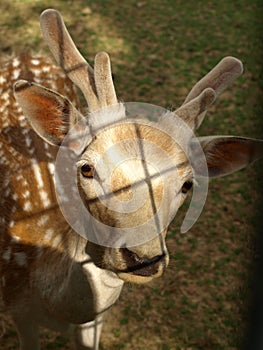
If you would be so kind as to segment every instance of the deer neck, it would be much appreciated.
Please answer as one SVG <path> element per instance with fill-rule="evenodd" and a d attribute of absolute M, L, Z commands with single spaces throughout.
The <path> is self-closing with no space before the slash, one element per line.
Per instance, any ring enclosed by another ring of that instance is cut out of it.
<path fill-rule="evenodd" d="M 63 320 L 66 320 L 70 323 L 83 323 L 93 320 L 95 316 L 105 311 L 111 307 L 119 297 L 123 285 L 123 281 L 119 279 L 115 273 L 99 268 L 94 263 L 90 256 L 86 251 L 87 241 L 73 232 L 66 233 L 71 235 L 70 245 L 67 254 L 54 252 L 53 257 L 49 250 L 49 261 L 44 264 L 40 264 L 40 268 L 35 273 L 35 279 L 38 285 L 38 292 L 45 307 L 48 305 L 48 309 L 59 318 L 63 317 Z"/>

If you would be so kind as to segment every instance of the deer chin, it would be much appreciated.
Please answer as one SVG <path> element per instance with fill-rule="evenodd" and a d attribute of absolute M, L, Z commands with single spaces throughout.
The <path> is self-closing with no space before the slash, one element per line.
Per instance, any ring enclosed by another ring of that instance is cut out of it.
<path fill-rule="evenodd" d="M 154 276 L 144 276 L 134 275 L 129 273 L 119 272 L 121 273 L 117 273 L 118 277 L 124 281 L 125 282 L 127 282 L 137 284 L 144 284 L 149 282 L 155 278 Z"/>
<path fill-rule="evenodd" d="M 159 266 L 158 270 L 155 274 L 147 275 L 146 274 L 143 269 L 138 269 L 137 271 L 131 272 L 117 272 L 118 277 L 124 281 L 125 282 L 133 283 L 138 284 L 144 284 L 149 282 L 156 278 L 161 277 L 165 269 L 165 267 L 163 266 Z"/>

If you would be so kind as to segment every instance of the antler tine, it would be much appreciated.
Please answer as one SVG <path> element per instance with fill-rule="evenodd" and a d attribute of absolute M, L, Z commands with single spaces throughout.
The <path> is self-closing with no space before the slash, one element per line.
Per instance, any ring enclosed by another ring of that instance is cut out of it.
<path fill-rule="evenodd" d="M 208 108 L 214 101 L 216 97 L 215 91 L 211 88 L 207 88 L 201 92 L 198 96 L 190 100 L 189 102 L 185 103 L 179 108 L 174 112 L 175 114 L 186 122 L 191 129 L 196 130 L 201 124 Z"/>
<path fill-rule="evenodd" d="M 243 71 L 243 67 L 241 61 L 233 57 L 225 57 L 207 74 L 198 82 L 195 85 L 189 93 L 181 107 L 173 112 L 182 119 L 195 131 L 200 125 L 204 117 L 209 106 L 213 103 L 217 96 L 223 92 Z"/>
<path fill-rule="evenodd" d="M 110 62 L 108 55 L 105 53 L 98 54 L 97 63 L 95 59 L 95 74 L 92 68 L 79 52 L 70 36 L 59 12 L 52 9 L 48 9 L 41 14 L 40 21 L 43 36 L 47 43 L 57 62 L 64 70 L 70 79 L 80 88 L 84 95 L 88 104 L 89 111 L 92 112 L 108 105 L 117 103 L 117 100 L 111 75 Z"/>
<path fill-rule="evenodd" d="M 205 89 L 209 87 L 215 91 L 216 97 L 224 91 L 227 87 L 233 83 L 235 79 L 241 75 L 243 71 L 243 66 L 241 61 L 231 56 L 223 58 L 208 74 L 207 74 L 198 82 L 195 85 L 189 93 L 184 102 L 184 104 L 188 102 L 198 96 Z"/>
<path fill-rule="evenodd" d="M 110 58 L 106 52 L 100 52 L 95 56 L 94 70 L 96 89 L 101 106 L 102 107 L 118 103 L 113 82 L 112 78 L 110 62 Z"/>
<path fill-rule="evenodd" d="M 60 13 L 52 9 L 48 9 L 43 12 L 40 17 L 40 22 L 43 36 L 55 58 L 57 62 L 65 71 L 69 77 L 82 91 L 87 101 L 89 108 L 94 106 L 98 108 L 97 103 L 97 99 L 94 90 L 94 81 L 93 70 L 83 57 L 79 52 L 76 47 L 67 30 Z"/>

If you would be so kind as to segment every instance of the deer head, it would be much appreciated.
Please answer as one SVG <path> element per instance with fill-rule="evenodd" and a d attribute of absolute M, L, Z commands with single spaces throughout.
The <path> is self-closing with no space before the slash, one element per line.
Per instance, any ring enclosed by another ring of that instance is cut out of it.
<path fill-rule="evenodd" d="M 54 10 L 45 10 L 41 16 L 41 26 L 44 37 L 57 62 L 64 70 L 70 79 L 80 88 L 86 99 L 88 108 L 87 116 L 83 116 L 66 97 L 36 84 L 25 81 L 19 81 L 14 85 L 15 96 L 36 133 L 47 142 L 63 150 L 68 149 L 67 157 L 74 155 L 76 187 L 89 219 L 82 222 L 78 208 L 69 208 L 88 240 L 86 250 L 99 266 L 117 273 L 123 280 L 139 283 L 146 282 L 161 275 L 168 263 L 168 254 L 165 243 L 167 227 L 184 201 L 197 176 L 212 177 L 225 175 L 241 168 L 262 156 L 262 141 L 237 137 L 206 137 L 198 140 L 194 135 L 195 130 L 199 127 L 208 108 L 214 101 L 242 72 L 242 63 L 234 57 L 225 58 L 201 80 L 191 90 L 182 106 L 173 112 L 162 112 L 158 121 L 153 122 L 140 117 L 128 116 L 127 105 L 118 102 L 112 80 L 109 56 L 103 52 L 96 54 L 93 69 L 81 55 L 71 39 L 59 13 Z M 61 160 L 58 171 L 60 178 L 69 171 Z M 71 185 L 64 181 L 64 185 L 71 189 Z M 103 242 L 104 247 L 97 244 Z"/>

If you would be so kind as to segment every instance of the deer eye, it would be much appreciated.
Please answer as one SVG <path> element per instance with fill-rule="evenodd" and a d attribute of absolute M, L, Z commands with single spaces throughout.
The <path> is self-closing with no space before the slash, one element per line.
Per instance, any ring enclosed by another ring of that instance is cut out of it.
<path fill-rule="evenodd" d="M 81 167 L 81 173 L 83 176 L 84 177 L 89 178 L 93 178 L 95 174 L 95 170 L 93 165 L 85 164 L 84 163 Z"/>
<path fill-rule="evenodd" d="M 183 184 L 182 189 L 182 193 L 186 193 L 192 188 L 193 182 L 191 181 L 187 181 Z"/>

